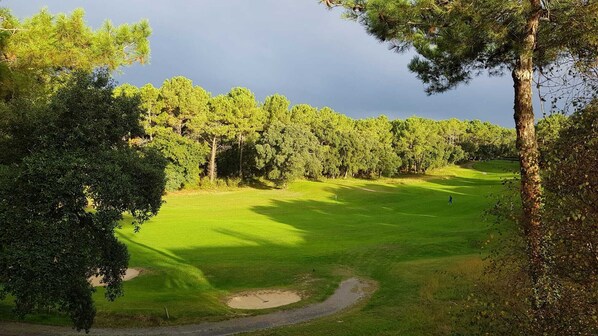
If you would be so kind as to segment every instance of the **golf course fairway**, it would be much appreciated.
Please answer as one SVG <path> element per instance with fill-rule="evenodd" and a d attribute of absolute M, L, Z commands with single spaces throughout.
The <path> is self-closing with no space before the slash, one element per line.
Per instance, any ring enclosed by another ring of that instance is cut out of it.
<path fill-rule="evenodd" d="M 342 280 L 352 277 L 368 279 L 377 284 L 377 289 L 370 299 L 340 314 L 303 324 L 258 332 L 257 335 L 449 335 L 451 330 L 451 318 L 483 267 L 484 243 L 490 232 L 489 223 L 483 221 L 484 213 L 494 201 L 490 195 L 502 192 L 501 180 L 513 177 L 518 164 L 506 161 L 479 162 L 465 167 L 452 166 L 436 170 L 424 176 L 374 180 L 343 179 L 293 182 L 286 190 L 243 188 L 231 191 L 191 191 L 168 194 L 158 216 L 143 225 L 137 234 L 127 223 L 118 232 L 119 238 L 129 247 L 130 267 L 141 270 L 140 276 L 124 283 L 125 296 L 111 302 L 104 300 L 104 288 L 98 288 L 94 296 L 98 312 L 95 327 L 128 327 L 184 324 L 221 320 L 294 308 L 321 301 L 332 294 Z M 239 292 L 270 289 L 293 290 L 301 295 L 302 300 L 287 306 L 262 310 L 243 310 L 228 308 L 226 297 Z M 51 313 L 28 316 L 27 322 L 68 325 L 68 318 Z M 12 321 L 11 300 L 0 301 L 0 318 Z"/>

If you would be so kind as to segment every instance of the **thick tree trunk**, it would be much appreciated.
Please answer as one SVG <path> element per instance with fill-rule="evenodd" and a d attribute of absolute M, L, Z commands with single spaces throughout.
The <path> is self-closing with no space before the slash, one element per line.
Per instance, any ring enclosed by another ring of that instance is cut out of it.
<path fill-rule="evenodd" d="M 521 195 L 523 206 L 524 223 L 530 242 L 532 262 L 536 262 L 540 261 L 539 247 L 537 241 L 541 236 L 539 230 L 541 226 L 541 182 L 539 172 L 539 155 L 536 138 L 534 124 L 534 117 L 532 105 L 531 78 L 532 74 L 532 70 L 522 69 L 522 65 L 513 71 L 515 95 L 514 115 L 517 134 L 517 146 L 519 153 L 521 169 Z"/>
<path fill-rule="evenodd" d="M 514 114 L 517 136 L 517 145 L 520 161 L 521 185 L 521 197 L 523 209 L 523 225 L 527 240 L 529 263 L 529 272 L 535 292 L 533 302 L 535 310 L 541 310 L 546 303 L 547 290 L 545 282 L 548 270 L 543 246 L 544 236 L 542 221 L 542 194 L 539 164 L 539 154 L 534 124 L 534 116 L 532 103 L 533 55 L 536 44 L 537 31 L 541 12 L 540 0 L 530 0 L 533 8 L 526 25 L 527 33 L 523 42 L 523 49 L 512 72 L 515 96 L 514 103 Z"/>
<path fill-rule="evenodd" d="M 216 160 L 217 141 L 217 137 L 213 137 L 211 147 L 211 153 L 209 167 L 209 173 L 210 181 L 213 182 L 215 181 L 216 173 L 216 165 L 215 158 Z"/>

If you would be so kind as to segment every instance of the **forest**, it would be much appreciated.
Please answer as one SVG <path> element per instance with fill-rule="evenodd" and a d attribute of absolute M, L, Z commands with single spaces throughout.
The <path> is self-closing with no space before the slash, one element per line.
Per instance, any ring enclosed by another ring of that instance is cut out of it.
<path fill-rule="evenodd" d="M 390 120 L 385 116 L 356 120 L 326 107 L 319 109 L 306 104 L 292 105 L 281 93 L 268 96 L 263 103 L 258 102 L 250 89 L 238 87 L 225 94 L 213 96 L 187 78 L 176 77 L 165 81 L 159 89 L 148 83 L 140 88 L 127 84 L 116 87 L 115 94 L 138 99 L 142 110 L 140 122 L 144 128 L 146 135 L 130 140 L 137 145 L 154 148 L 160 151 L 168 161 L 166 170 L 168 191 L 216 183 L 217 178 L 229 180 L 234 183 L 263 177 L 281 186 L 297 178 L 321 178 L 358 177 L 362 178 L 391 177 L 401 173 L 424 174 L 430 169 L 471 160 L 485 160 L 516 157 L 514 130 L 477 120 L 465 121 L 454 119 L 438 121 L 413 116 L 404 120 Z"/>

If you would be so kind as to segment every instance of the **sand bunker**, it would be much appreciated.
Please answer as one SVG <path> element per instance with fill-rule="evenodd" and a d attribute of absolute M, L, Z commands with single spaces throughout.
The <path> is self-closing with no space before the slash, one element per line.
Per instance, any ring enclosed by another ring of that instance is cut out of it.
<path fill-rule="evenodd" d="M 269 290 L 261 290 L 263 291 L 246 292 L 235 295 L 228 299 L 227 304 L 229 307 L 239 309 L 263 309 L 277 307 L 286 305 L 300 301 L 301 297 L 295 292 L 291 291 Z"/>
<path fill-rule="evenodd" d="M 140 270 L 131 268 L 127 268 L 125 275 L 123 277 L 123 281 L 127 281 L 132 279 L 136 277 L 140 274 Z M 89 282 L 95 287 L 102 287 L 107 285 L 102 282 L 102 277 L 94 276 L 89 278 Z"/>
<path fill-rule="evenodd" d="M 371 281 L 355 278 L 351 278 L 341 282 L 335 292 L 323 302 L 315 303 L 299 308 L 272 312 L 262 315 L 235 318 L 216 322 L 206 322 L 198 324 L 165 326 L 146 328 L 116 329 L 92 329 L 90 335 L 119 336 L 162 335 L 229 335 L 249 332 L 305 322 L 340 312 L 370 297 L 377 288 L 377 284 Z M 71 328 L 64 327 L 7 322 L 0 321 L 0 334 L 10 336 L 34 335 L 47 336 L 63 335 L 82 336 L 78 333 Z"/>

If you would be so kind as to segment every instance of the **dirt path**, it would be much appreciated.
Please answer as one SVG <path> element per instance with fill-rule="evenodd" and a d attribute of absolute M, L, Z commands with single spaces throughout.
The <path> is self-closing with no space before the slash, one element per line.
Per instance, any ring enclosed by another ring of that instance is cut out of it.
<path fill-rule="evenodd" d="M 272 328 L 299 323 L 334 314 L 352 306 L 372 294 L 375 287 L 372 283 L 356 278 L 351 278 L 341 282 L 335 293 L 323 302 L 291 310 L 285 310 L 262 315 L 240 318 L 217 322 L 212 322 L 190 325 L 149 328 L 114 329 L 92 329 L 88 335 L 128 336 L 139 335 L 162 335 L 166 336 L 177 335 L 209 336 L 226 335 Z M 11 336 L 38 335 L 42 336 L 65 335 L 85 335 L 85 333 L 77 333 L 70 329 L 62 327 L 45 326 L 20 323 L 6 323 L 0 322 L 0 336 Z"/>

